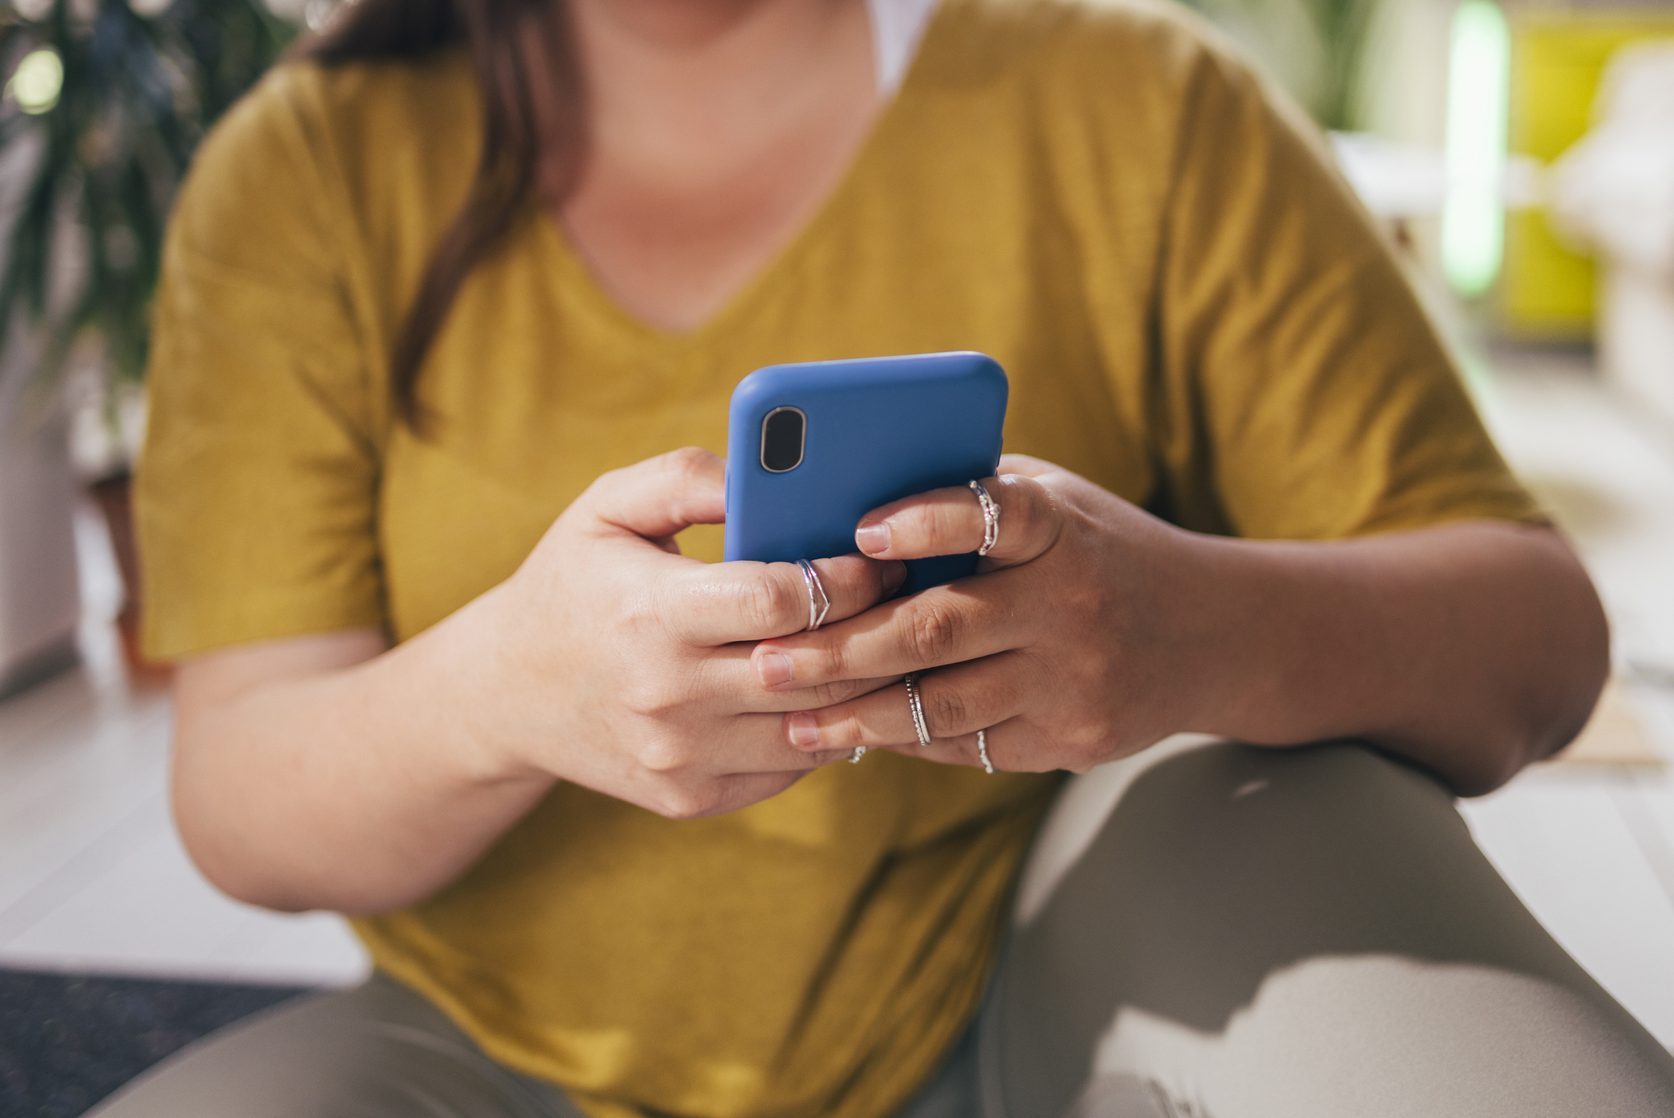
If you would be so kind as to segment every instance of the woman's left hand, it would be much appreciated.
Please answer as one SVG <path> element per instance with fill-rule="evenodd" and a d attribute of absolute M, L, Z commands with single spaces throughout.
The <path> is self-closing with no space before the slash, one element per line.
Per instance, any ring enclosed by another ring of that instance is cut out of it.
<path fill-rule="evenodd" d="M 904 686 L 890 686 L 833 706 L 786 715 L 785 734 L 792 746 L 813 752 L 866 745 L 962 765 L 979 764 L 976 731 L 985 729 L 989 756 L 1000 771 L 1084 771 L 1192 726 L 1214 677 L 1201 652 L 1214 644 L 1214 609 L 1207 604 L 1198 537 L 1167 524 L 1085 479 L 1042 460 L 1013 455 L 1002 459 L 999 476 L 983 482 L 1000 510 L 998 540 L 973 577 L 880 605 L 826 629 L 762 642 L 753 651 L 753 665 L 764 686 L 777 690 L 923 673 L 918 681 L 932 746 L 919 746 Z M 984 539 L 981 503 L 970 488 L 936 490 L 888 505 L 863 517 L 855 536 L 861 550 L 873 558 L 902 560 L 974 552 Z"/>

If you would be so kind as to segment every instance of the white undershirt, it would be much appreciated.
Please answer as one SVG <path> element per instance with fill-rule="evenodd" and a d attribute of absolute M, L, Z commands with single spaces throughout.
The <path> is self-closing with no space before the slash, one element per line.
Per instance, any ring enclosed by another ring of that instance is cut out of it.
<path fill-rule="evenodd" d="M 880 99 L 887 101 L 897 92 L 911 64 L 924 31 L 936 7 L 938 0 L 867 0 L 873 39 L 875 76 Z"/>

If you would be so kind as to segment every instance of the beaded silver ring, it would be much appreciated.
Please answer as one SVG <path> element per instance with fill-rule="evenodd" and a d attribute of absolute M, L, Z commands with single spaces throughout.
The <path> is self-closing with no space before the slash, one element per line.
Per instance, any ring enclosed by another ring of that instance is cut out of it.
<path fill-rule="evenodd" d="M 997 543 L 999 534 L 1000 506 L 995 502 L 982 482 L 978 480 L 972 480 L 967 484 L 979 501 L 984 523 L 984 534 L 983 541 L 977 552 L 978 556 L 984 557 L 988 555 Z"/>
<path fill-rule="evenodd" d="M 906 673 L 904 680 L 914 728 L 920 747 L 926 747 L 933 743 L 925 717 L 919 681 L 919 672 Z"/>

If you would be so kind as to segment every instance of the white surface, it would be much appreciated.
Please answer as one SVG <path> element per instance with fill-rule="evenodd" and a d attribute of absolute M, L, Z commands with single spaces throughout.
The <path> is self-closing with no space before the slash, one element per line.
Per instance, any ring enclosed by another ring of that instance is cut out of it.
<path fill-rule="evenodd" d="M 1674 1045 L 1674 901 L 1623 812 L 1631 801 L 1644 802 L 1645 792 L 1626 774 L 1588 775 L 1537 769 L 1505 791 L 1462 806 L 1480 846 L 1552 934 L 1650 1030 L 1667 1044 Z"/>
<path fill-rule="evenodd" d="M 361 950 L 334 916 L 287 917 L 260 912 L 220 897 L 191 869 L 168 823 L 164 795 L 168 711 L 161 695 L 128 690 L 113 662 L 114 651 L 104 626 L 88 627 L 89 667 L 0 705 L 0 965 L 257 978 L 328 983 L 353 981 L 366 967 Z M 1530 772 L 1494 796 L 1466 805 L 1466 815 L 1488 854 L 1554 935 L 1662 1040 L 1674 1046 L 1674 782 L 1666 775 L 1542 768 Z M 1571 528 L 1602 582 L 1624 656 L 1642 665 L 1645 679 L 1674 663 L 1674 582 L 1667 578 L 1674 542 L 1674 434 L 1646 424 L 1560 362 L 1525 359 L 1491 391 L 1487 410 L 1508 455 Z M 1674 742 L 1674 690 L 1634 689 L 1649 726 Z M 107 612 L 112 599 L 102 563 L 92 562 L 88 599 Z"/>

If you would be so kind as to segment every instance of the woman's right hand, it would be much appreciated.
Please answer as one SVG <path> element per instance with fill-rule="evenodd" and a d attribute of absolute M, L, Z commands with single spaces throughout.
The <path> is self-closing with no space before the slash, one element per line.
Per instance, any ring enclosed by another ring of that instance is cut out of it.
<path fill-rule="evenodd" d="M 516 573 L 495 590 L 495 694 L 486 697 L 486 728 L 504 769 L 555 776 L 676 819 L 725 813 L 778 794 L 813 768 L 850 755 L 847 750 L 804 755 L 782 737 L 781 713 L 832 705 L 893 681 L 867 680 L 773 694 L 760 687 L 748 659 L 753 642 L 805 630 L 810 602 L 802 571 L 794 563 L 704 563 L 681 556 L 673 535 L 691 525 L 724 521 L 724 461 L 705 451 L 686 448 L 603 475 L 558 518 Z M 854 615 L 888 597 L 905 578 L 905 566 L 854 555 L 814 563 L 831 603 L 829 622 Z"/>

